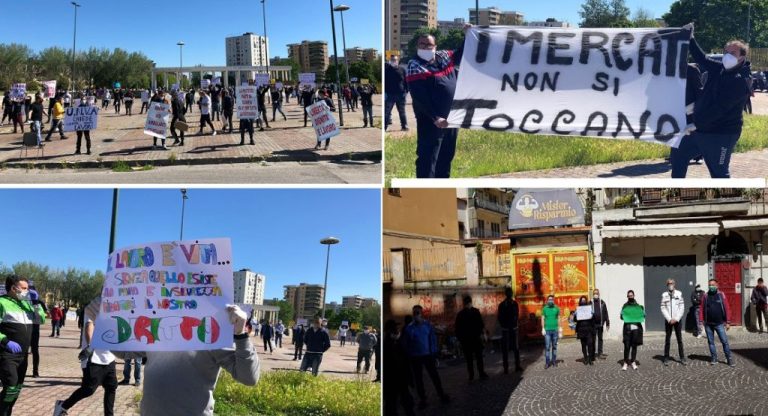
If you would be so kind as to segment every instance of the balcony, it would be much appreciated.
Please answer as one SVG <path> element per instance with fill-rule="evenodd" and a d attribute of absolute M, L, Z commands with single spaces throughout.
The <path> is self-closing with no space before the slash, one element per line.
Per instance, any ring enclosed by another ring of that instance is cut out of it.
<path fill-rule="evenodd" d="M 474 197 L 474 204 L 476 208 L 481 208 L 497 213 L 508 215 L 510 210 L 510 206 L 506 206 L 503 204 L 479 197 Z"/>
<path fill-rule="evenodd" d="M 470 229 L 470 238 L 498 238 L 502 237 L 501 231 L 496 231 L 485 229 L 475 227 Z"/>

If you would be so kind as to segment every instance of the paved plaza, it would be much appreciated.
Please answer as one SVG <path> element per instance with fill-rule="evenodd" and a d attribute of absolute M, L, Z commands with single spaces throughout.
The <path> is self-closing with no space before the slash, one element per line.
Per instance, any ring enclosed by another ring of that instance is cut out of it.
<path fill-rule="evenodd" d="M 42 152 L 34 148 L 22 155 L 22 133 L 13 134 L 13 126 L 6 124 L 0 127 L 0 164 L 6 167 L 83 168 L 108 167 L 120 160 L 133 165 L 174 165 L 295 161 L 381 160 L 381 95 L 374 95 L 374 127 L 363 128 L 362 108 L 348 113 L 344 107 L 344 124 L 341 135 L 332 138 L 329 150 L 314 150 L 316 136 L 310 120 L 304 129 L 303 107 L 298 106 L 295 98 L 283 106 L 287 121 L 278 112 L 275 122 L 270 121 L 271 127 L 262 132 L 255 128 L 254 145 L 249 145 L 247 133 L 245 139 L 246 145 L 240 146 L 239 122 L 235 119 L 232 134 L 223 134 L 223 121 L 212 121 L 219 134 L 213 136 L 207 125 L 203 135 L 198 135 L 200 114 L 196 105 L 186 116 L 190 128 L 183 147 L 172 145 L 174 139 L 170 138 L 166 141 L 169 150 L 153 149 L 153 138 L 143 133 L 146 114 L 138 114 L 142 103 L 137 99 L 133 106 L 133 115 L 115 114 L 113 107 L 100 111 L 98 129 L 91 132 L 92 144 L 92 155 L 86 155 L 84 143 L 81 155 L 74 155 L 76 144 L 75 132 L 66 133 L 68 140 L 60 140 L 58 134 L 54 133 Z M 272 107 L 268 103 L 268 112 L 271 121 Z M 51 123 L 47 123 L 44 130 L 46 135 Z M 333 116 L 339 121 L 338 111 Z M 380 182 L 380 176 L 371 182 Z"/>
<path fill-rule="evenodd" d="M 451 400 L 449 405 L 440 405 L 430 381 L 425 375 L 425 384 L 430 406 L 419 414 L 428 415 L 670 415 L 768 415 L 768 335 L 747 333 L 741 329 L 731 329 L 728 333 L 736 364 L 735 369 L 727 366 L 718 343 L 719 364 L 710 366 L 706 338 L 697 339 L 688 334 L 684 335 L 685 352 L 688 358 L 687 367 L 671 361 L 669 368 L 661 364 L 664 340 L 663 333 L 646 333 L 645 344 L 638 349 L 639 370 L 622 371 L 619 363 L 623 358 L 623 345 L 617 340 L 607 340 L 605 347 L 606 359 L 597 361 L 594 366 L 585 366 L 582 361 L 581 344 L 575 339 L 561 340 L 558 349 L 558 367 L 544 370 L 543 346 L 528 346 L 522 353 L 524 372 L 503 375 L 500 352 L 485 352 L 487 380 L 469 382 L 463 358 L 441 362 L 439 372 L 446 391 Z M 671 349 L 676 360 L 676 344 L 673 337 Z"/>
<path fill-rule="evenodd" d="M 32 367 L 30 362 L 28 373 L 20 398 L 14 408 L 14 415 L 51 415 L 57 399 L 65 399 L 80 386 L 81 378 L 80 364 L 77 358 L 78 353 L 79 331 L 74 321 L 68 321 L 59 338 L 49 338 L 50 325 L 45 325 L 41 328 L 40 351 L 41 358 L 40 373 L 41 377 L 36 379 L 31 377 Z M 352 380 L 363 379 L 373 380 L 375 373 L 373 366 L 368 374 L 357 374 L 355 371 L 357 352 L 356 346 L 339 347 L 338 341 L 332 341 L 332 348 L 325 354 L 320 368 L 323 375 Z M 298 371 L 300 361 L 293 361 L 293 348 L 290 337 L 284 337 L 283 348 L 276 348 L 273 354 L 264 354 L 262 339 L 251 336 L 251 340 L 257 348 L 262 372 L 273 370 L 281 370 Z M 122 416 L 137 415 L 141 389 L 132 385 L 122 385 L 118 387 L 115 408 L 115 415 Z M 103 416 L 103 391 L 100 387 L 93 396 L 80 402 L 69 411 L 72 416 Z M 118 359 L 117 369 L 118 381 L 122 380 L 123 361 Z"/>

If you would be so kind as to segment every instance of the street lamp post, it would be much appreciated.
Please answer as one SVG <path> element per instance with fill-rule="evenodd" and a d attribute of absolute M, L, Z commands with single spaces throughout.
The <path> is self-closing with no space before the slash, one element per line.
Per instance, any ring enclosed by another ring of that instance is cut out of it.
<path fill-rule="evenodd" d="M 337 44 L 336 40 L 335 23 L 334 9 L 333 0 L 329 0 L 331 11 L 333 41 L 335 68 L 336 75 L 337 81 L 337 98 L 338 102 L 339 122 L 339 126 L 344 126 L 343 117 L 343 109 L 341 97 L 341 88 L 339 71 L 338 66 L 339 66 L 338 59 Z"/>
<path fill-rule="evenodd" d="M 269 56 L 267 48 L 267 32 L 266 17 L 265 0 L 261 0 L 263 12 L 263 19 L 264 35 L 262 52 L 263 52 L 266 59 L 266 65 L 268 77 L 271 81 Z"/>
<path fill-rule="evenodd" d="M 180 228 L 180 236 L 179 241 L 183 241 L 183 234 L 184 220 L 185 202 L 188 198 L 186 194 L 187 194 L 187 189 L 181 189 L 182 201 L 181 225 Z"/>
<path fill-rule="evenodd" d="M 119 191 L 116 187 L 113 191 L 112 213 L 110 233 L 109 250 L 109 255 L 113 252 L 115 248 L 116 227 L 118 207 Z"/>
<path fill-rule="evenodd" d="M 324 321 L 325 317 L 325 309 L 327 290 L 327 282 L 329 261 L 330 249 L 331 245 L 339 244 L 340 240 L 334 237 L 328 237 L 321 240 L 320 241 L 321 244 L 327 245 L 327 253 L 325 274 L 325 278 L 323 287 L 322 312 L 322 316 L 321 316 Z"/>
<path fill-rule="evenodd" d="M 476 5 L 475 9 L 476 13 L 475 24 L 477 26 L 479 26 L 479 0 L 476 0 Z"/>
<path fill-rule="evenodd" d="M 345 27 L 344 23 L 343 12 L 349 10 L 350 7 L 342 4 L 334 8 L 334 11 L 340 12 L 342 27 L 342 33 L 344 56 L 346 75 L 348 84 L 351 84 L 351 81 L 349 73 L 349 67 L 345 37 Z"/>
<path fill-rule="evenodd" d="M 751 27 L 751 16 L 752 4 L 751 6 L 752 1 L 750 0 L 749 1 L 749 6 L 747 18 L 747 36 L 746 41 L 748 45 L 750 43 Z"/>
<path fill-rule="evenodd" d="M 75 89 L 74 87 L 75 79 L 75 61 L 76 39 L 77 15 L 77 10 L 81 5 L 73 1 L 71 3 L 74 7 L 74 27 L 73 38 L 72 61 L 72 67 L 70 85 L 70 89 L 73 93 Z"/>
<path fill-rule="evenodd" d="M 182 78 L 182 66 L 183 68 L 182 52 L 183 46 L 186 44 L 182 41 L 180 41 L 176 44 L 180 47 L 180 62 L 178 78 L 179 85 L 179 89 L 183 91 Z"/>

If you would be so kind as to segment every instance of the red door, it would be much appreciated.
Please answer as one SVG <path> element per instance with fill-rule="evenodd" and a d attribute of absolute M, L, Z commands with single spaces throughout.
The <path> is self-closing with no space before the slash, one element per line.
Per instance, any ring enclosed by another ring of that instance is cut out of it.
<path fill-rule="evenodd" d="M 742 326 L 742 296 L 741 292 L 742 288 L 742 266 L 740 260 L 716 261 L 714 265 L 714 276 L 717 280 L 719 289 L 725 294 L 731 314 L 730 320 L 733 325 Z"/>

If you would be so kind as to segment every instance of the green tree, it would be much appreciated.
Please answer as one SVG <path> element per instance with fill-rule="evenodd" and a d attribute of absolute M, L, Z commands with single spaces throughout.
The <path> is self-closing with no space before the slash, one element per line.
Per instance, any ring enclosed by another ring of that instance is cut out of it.
<path fill-rule="evenodd" d="M 582 5 L 579 13 L 582 19 L 580 23 L 580 27 L 585 28 L 617 28 L 631 27 L 632 25 L 629 19 L 630 14 L 630 10 L 626 5 L 625 0 L 586 0 Z"/>
<path fill-rule="evenodd" d="M 24 82 L 28 79 L 25 75 L 30 69 L 31 59 L 33 55 L 32 51 L 28 46 L 20 44 L 13 43 L 11 44 L 0 44 L 0 90 L 8 90 L 13 83 Z"/>
<path fill-rule="evenodd" d="M 325 79 L 325 83 L 336 83 L 337 81 L 336 72 L 336 68 L 335 64 L 330 64 L 326 70 Z M 339 69 L 338 74 L 342 84 L 347 83 L 346 71 L 342 59 L 339 62 Z"/>
<path fill-rule="evenodd" d="M 646 9 L 642 8 L 638 8 L 632 18 L 632 25 L 639 28 L 652 27 L 659 27 L 659 24 L 650 11 Z"/>
<path fill-rule="evenodd" d="M 352 63 L 349 70 L 351 78 L 358 78 L 358 80 L 367 79 L 372 83 L 376 83 L 378 79 L 377 75 L 370 63 L 362 61 Z"/>
<path fill-rule="evenodd" d="M 670 11 L 662 16 L 669 27 L 680 27 L 689 23 L 694 23 L 695 27 L 694 35 L 697 41 L 706 52 L 715 51 L 720 52 L 727 42 L 734 39 L 746 40 L 754 48 L 763 48 L 768 47 L 768 1 L 751 1 L 751 15 L 749 14 L 750 6 L 750 0 L 677 0 L 670 7 Z M 750 24 L 749 39 L 747 39 L 748 15 Z"/>
<path fill-rule="evenodd" d="M 349 321 L 350 325 L 354 323 L 362 324 L 362 314 L 359 309 L 345 308 L 341 308 L 338 313 L 333 315 L 328 321 L 328 328 L 335 329 L 339 327 L 342 321 Z"/>
<path fill-rule="evenodd" d="M 362 321 L 362 325 L 367 326 L 372 326 L 376 328 L 381 329 L 382 328 L 381 319 L 381 306 L 378 304 L 371 306 L 361 309 Z"/>
<path fill-rule="evenodd" d="M 296 319 L 293 306 L 292 304 L 285 300 L 280 300 L 275 303 L 275 306 L 278 306 L 280 309 L 278 313 L 278 319 L 283 321 L 286 326 L 293 323 Z"/>

